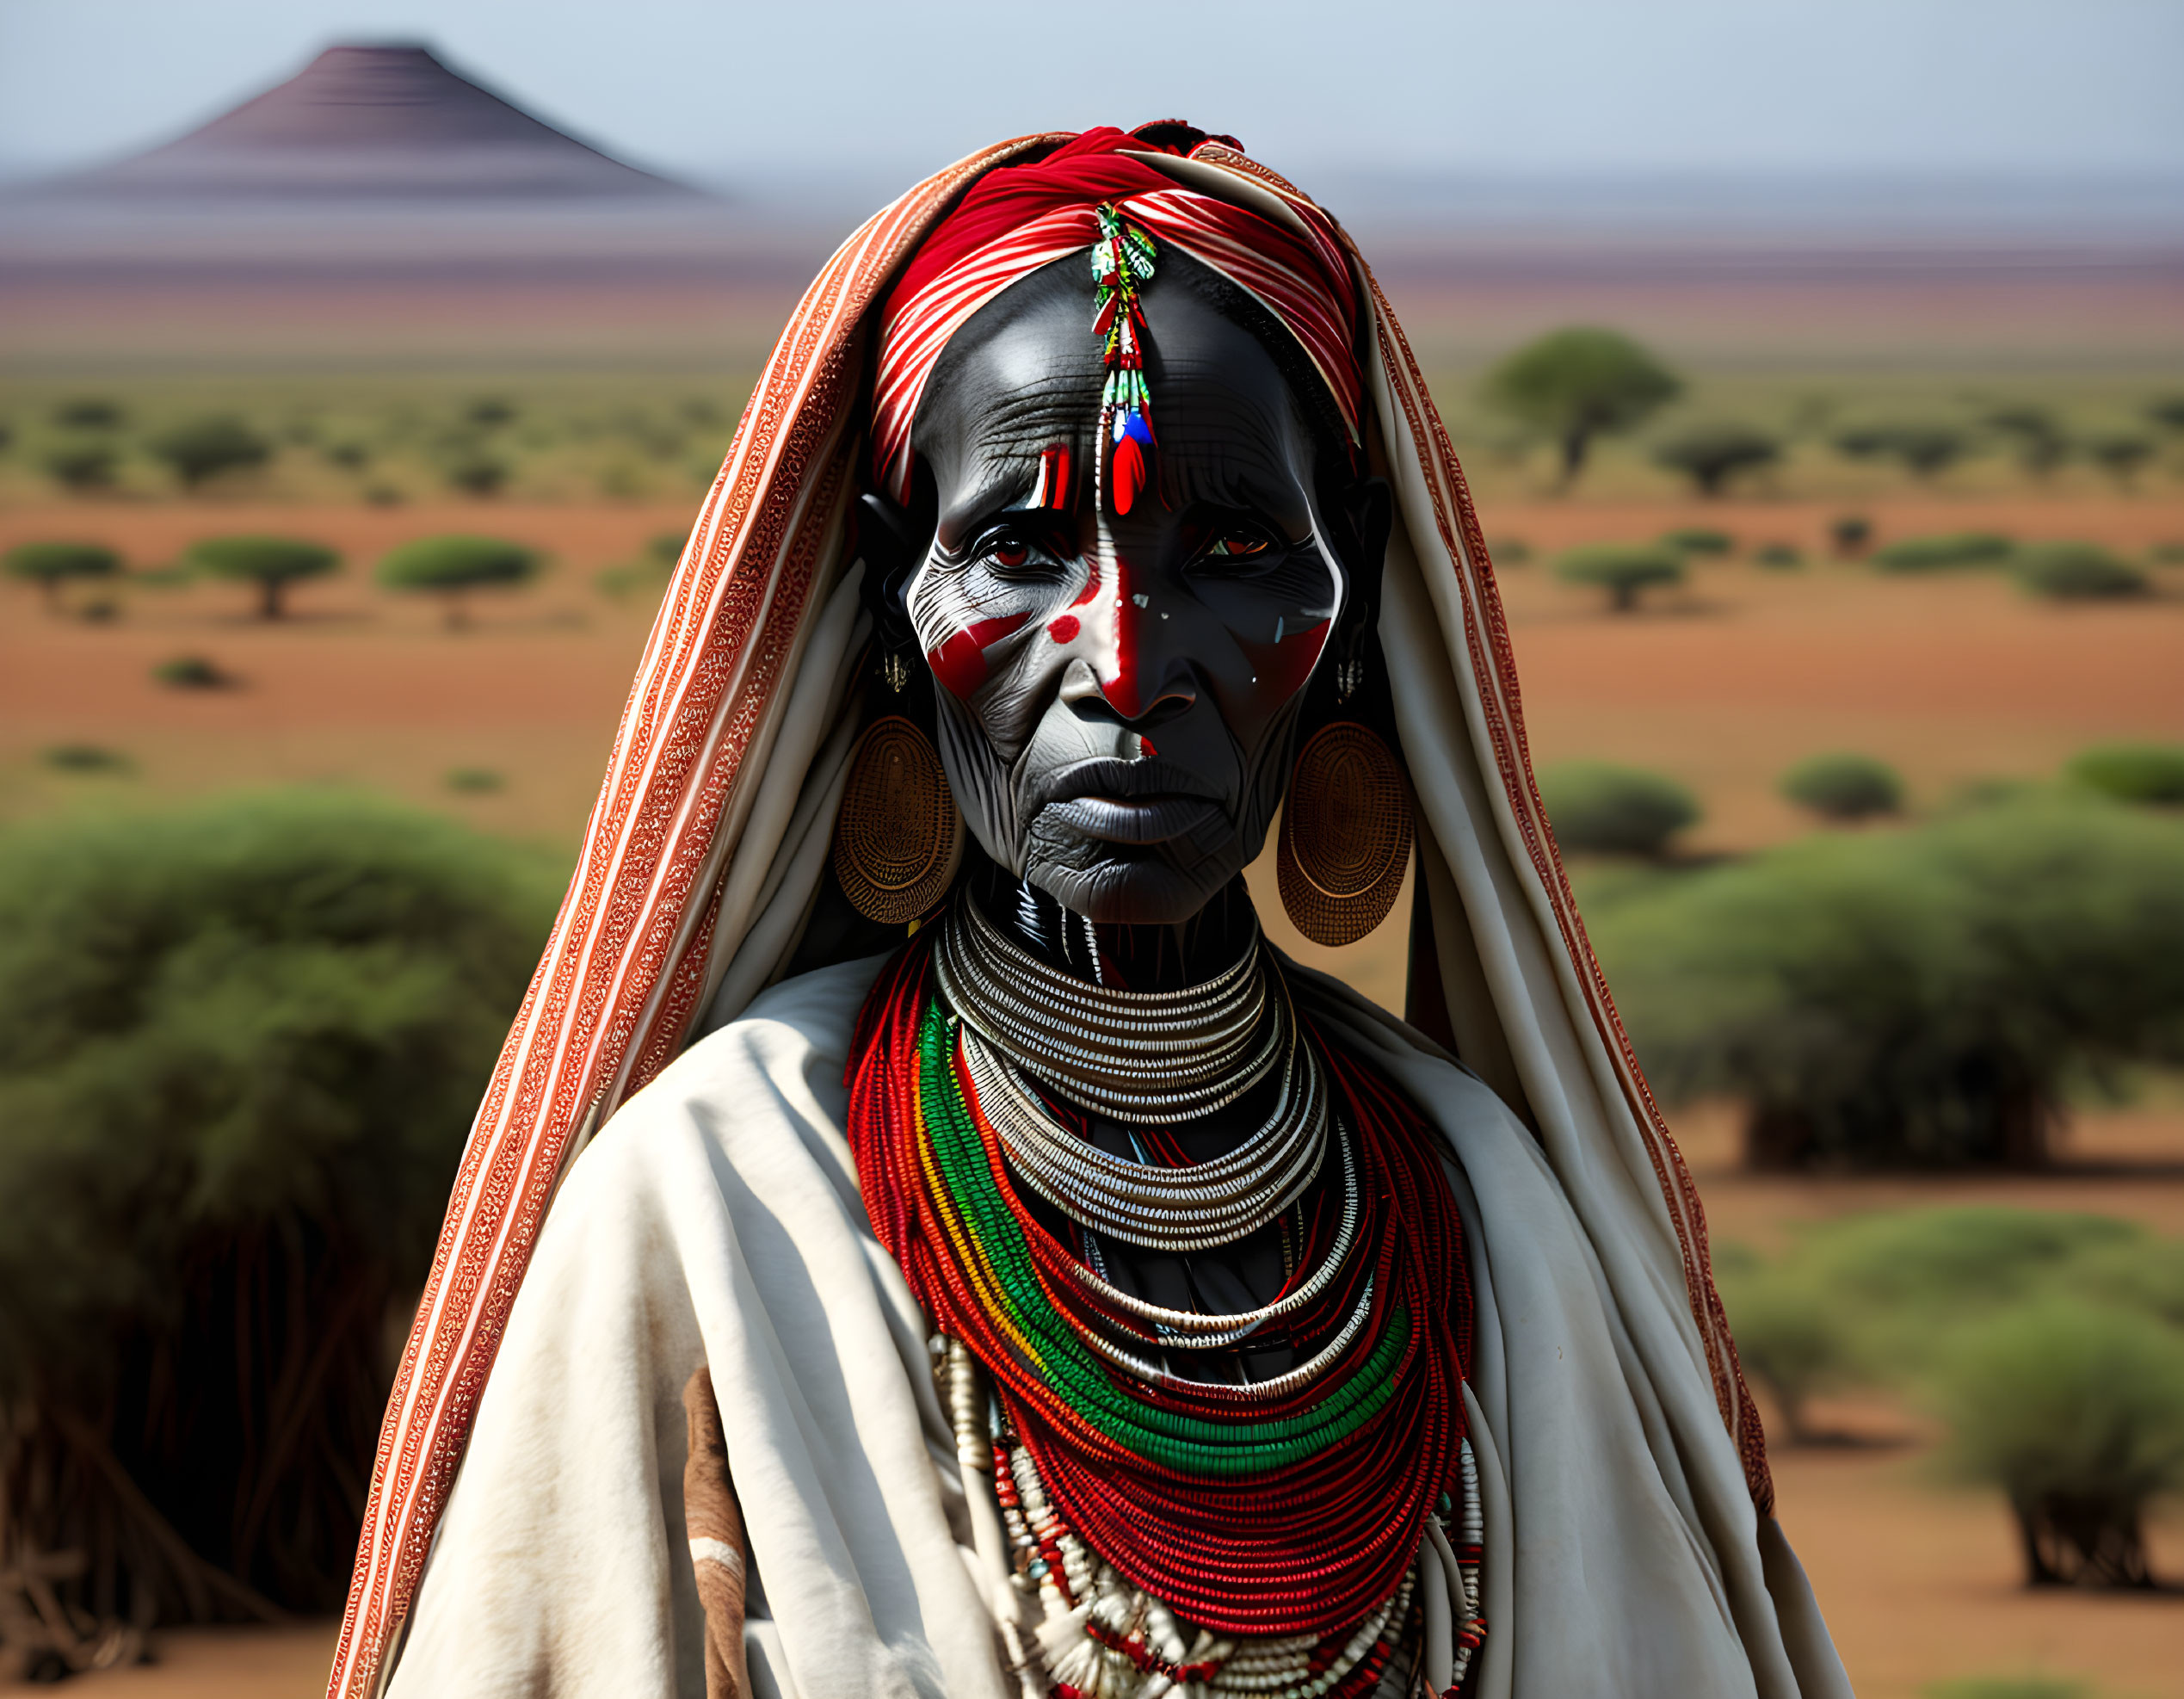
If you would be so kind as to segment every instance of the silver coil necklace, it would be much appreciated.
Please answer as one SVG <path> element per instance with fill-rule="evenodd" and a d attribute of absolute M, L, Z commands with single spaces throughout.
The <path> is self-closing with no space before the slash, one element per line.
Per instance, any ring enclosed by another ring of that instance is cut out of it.
<path fill-rule="evenodd" d="M 963 1056 L 980 1102 L 1013 1165 L 1028 1186 L 1081 1226 L 1144 1249 L 1181 1255 L 1227 1245 L 1273 1223 L 1301 1197 L 1320 1174 L 1329 1146 L 1330 1090 L 1316 1053 L 1303 1041 L 1285 983 L 1263 946 L 1255 923 L 1244 953 L 1212 979 L 1175 991 L 1143 992 L 1084 982 L 1039 960 L 1008 936 L 970 900 L 958 901 L 942 924 L 933 957 L 940 993 L 960 1022 Z M 1172 1167 L 1111 1155 L 1059 1123 L 1041 1102 L 1032 1081 L 1074 1106 L 1128 1125 L 1163 1127 L 1200 1120 L 1278 1072 L 1274 1104 L 1264 1121 L 1228 1153 L 1206 1162 Z"/>

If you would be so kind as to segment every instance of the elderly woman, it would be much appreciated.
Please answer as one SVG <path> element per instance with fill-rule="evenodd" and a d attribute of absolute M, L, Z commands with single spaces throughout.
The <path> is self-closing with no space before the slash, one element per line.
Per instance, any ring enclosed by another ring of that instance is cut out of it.
<path fill-rule="evenodd" d="M 392 1405 L 331 1694 L 1194 1695 L 1842 1696 L 1848 1688 L 1772 1509 L 1761 1441 L 1711 1283 L 1699 1201 L 1630 1056 L 1570 902 L 1530 778 L 1507 641 L 1467 492 L 1397 324 L 1333 221 L 1226 139 L 1165 124 L 1010 142 L 925 182 L 860 230 L 811 287 L 762 379 L 658 616 L 569 899 L 477 1124 Z M 1343 945 L 1385 921 L 1415 856 L 1407 1022 L 1278 955 L 1242 882 L 1277 819 L 1281 899 L 1306 936 Z"/>

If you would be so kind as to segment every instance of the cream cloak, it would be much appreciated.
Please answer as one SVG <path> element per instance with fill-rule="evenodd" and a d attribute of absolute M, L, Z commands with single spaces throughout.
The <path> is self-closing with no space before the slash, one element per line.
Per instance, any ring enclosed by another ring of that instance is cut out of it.
<path fill-rule="evenodd" d="M 682 1523 L 685 1380 L 710 1363 L 756 1578 L 748 1644 L 756 1691 L 813 1699 L 910 1695 L 1004 1699 L 1015 1691 L 977 1582 L 951 1436 L 929 1373 L 925 1325 L 898 1270 L 867 1226 L 842 1126 L 848 1037 L 876 961 L 789 979 L 686 1053 L 622 1109 L 571 1170 L 540 1237 L 426 1570 L 390 1690 L 395 1699 L 702 1695 L 702 1622 Z M 1612 1272 L 1631 1249 L 1593 1245 L 1533 1135 L 1477 1078 L 1336 984 L 1296 969 L 1320 1018 L 1407 1090 L 1447 1140 L 1478 1307 L 1470 1411 L 1487 1513 L 1482 1699 L 1835 1699 L 1849 1692 L 1800 1570 L 1771 1519 L 1758 1517 L 1711 1394 L 1671 1325 L 1680 1292 L 1624 1303 Z"/>

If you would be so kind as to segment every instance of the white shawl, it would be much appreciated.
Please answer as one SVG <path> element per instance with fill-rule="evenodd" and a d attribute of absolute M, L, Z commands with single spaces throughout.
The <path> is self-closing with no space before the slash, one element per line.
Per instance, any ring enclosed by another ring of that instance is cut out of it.
<path fill-rule="evenodd" d="M 866 961 L 787 980 L 675 1062 L 619 1114 L 571 1171 L 540 1238 L 426 1571 L 391 1688 L 393 1699 L 702 1695 L 702 1622 L 682 1525 L 683 1384 L 698 1363 L 710 1364 L 761 1599 L 747 1636 L 755 1691 L 816 1699 L 918 1695 L 1000 1699 L 1014 1690 L 978 1585 L 951 1434 L 930 1374 L 924 1323 L 898 1270 L 867 1226 L 843 1127 L 843 1068 L 856 1011 L 878 964 Z M 1481 1699 L 1829 1699 L 1849 1693 L 1801 1572 L 1771 1521 L 1757 1517 L 1706 1384 L 1673 1323 L 1678 1295 L 1647 1288 L 1626 1301 L 1613 1271 L 1638 1253 L 1590 1239 L 1535 1139 L 1488 1088 L 1413 1032 L 1333 983 L 1298 968 L 1321 1019 L 1406 1090 L 1448 1140 L 1477 1302 L 1470 1417 L 1487 1513 Z"/>

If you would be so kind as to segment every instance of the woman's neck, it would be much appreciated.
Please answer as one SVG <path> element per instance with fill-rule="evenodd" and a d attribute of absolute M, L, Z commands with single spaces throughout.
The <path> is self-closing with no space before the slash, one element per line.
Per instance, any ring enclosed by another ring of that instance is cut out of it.
<path fill-rule="evenodd" d="M 970 893 L 984 914 L 1039 960 L 1091 983 L 1141 992 L 1173 990 L 1210 980 L 1242 957 L 1257 932 L 1257 921 L 1243 878 L 1234 879 L 1196 914 L 1177 924 L 1128 925 L 1092 923 L 1066 909 L 1047 893 L 989 863 L 970 882 Z"/>

